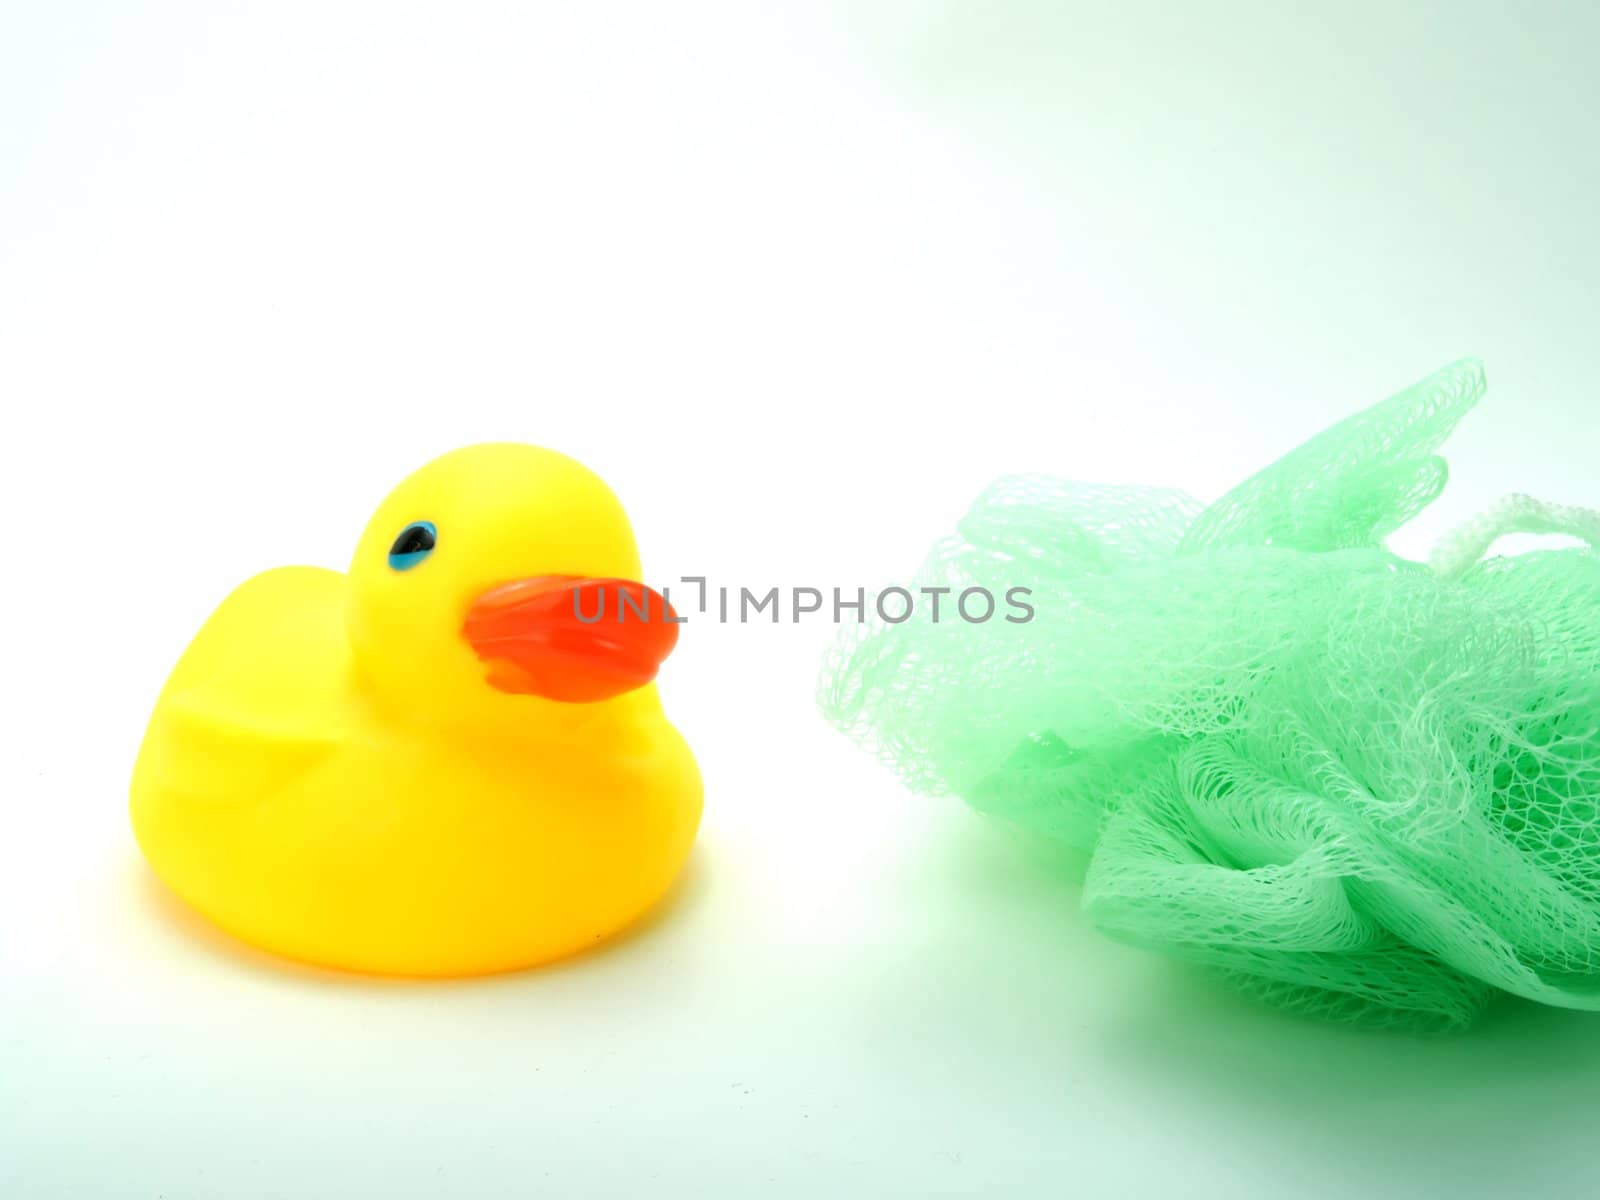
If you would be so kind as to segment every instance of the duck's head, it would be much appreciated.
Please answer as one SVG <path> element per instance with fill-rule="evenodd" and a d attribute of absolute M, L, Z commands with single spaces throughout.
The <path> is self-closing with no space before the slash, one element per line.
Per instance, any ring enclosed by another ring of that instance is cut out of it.
<path fill-rule="evenodd" d="M 640 560 L 629 523 L 616 497 L 599 477 L 566 455 L 523 444 L 485 444 L 451 452 L 413 473 L 388 496 L 365 529 L 350 569 L 349 631 L 357 668 L 383 699 L 434 719 L 500 724 L 584 708 L 648 685 L 677 639 L 677 626 L 663 597 L 639 582 Z"/>

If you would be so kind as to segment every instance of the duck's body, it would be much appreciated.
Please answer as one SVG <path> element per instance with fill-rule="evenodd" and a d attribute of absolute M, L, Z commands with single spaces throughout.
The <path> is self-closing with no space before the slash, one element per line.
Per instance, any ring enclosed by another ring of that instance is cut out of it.
<path fill-rule="evenodd" d="M 689 853 L 701 808 L 700 779 L 688 747 L 664 717 L 656 689 L 647 683 L 594 702 L 566 703 L 483 687 L 483 664 L 472 662 L 482 694 L 430 705 L 366 660 L 351 618 L 366 606 L 345 574 L 312 568 L 286 568 L 259 575 L 232 593 L 200 631 L 161 692 L 136 766 L 132 788 L 133 824 L 146 855 L 175 892 L 246 941 L 290 957 L 354 970 L 407 975 L 458 975 L 513 969 L 585 949 L 634 920 L 666 892 Z M 453 652 L 437 663 L 440 697 L 462 686 Z"/>

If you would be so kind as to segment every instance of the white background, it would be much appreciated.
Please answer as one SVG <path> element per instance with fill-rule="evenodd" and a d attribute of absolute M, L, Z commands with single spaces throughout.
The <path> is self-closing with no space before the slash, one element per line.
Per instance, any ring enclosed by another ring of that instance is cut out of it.
<path fill-rule="evenodd" d="M 1600 309 L 1593 23 L 1579 9 L 1341 6 L 1322 17 L 1241 4 L 1224 20 L 1176 6 L 796 5 L 21 5 L 0 8 L 0 364 L 5 750 L 0 802 L 0 1194 L 19 1198 L 712 1195 L 1594 1195 L 1600 1020 L 1506 1004 L 1468 1038 L 1419 1041 L 1306 1024 L 1237 1001 L 1204 976 L 1098 939 L 1049 857 L 947 802 L 914 798 L 821 724 L 811 698 L 828 627 L 690 624 L 661 686 L 708 782 L 703 839 L 675 900 L 635 935 L 585 959 L 515 977 L 455 984 L 380 983 L 288 966 L 227 941 L 165 897 L 126 828 L 126 779 L 151 701 L 187 638 L 234 583 L 282 562 L 342 566 L 367 515 L 394 481 L 440 451 L 484 438 L 546 442 L 599 469 L 630 506 L 653 582 L 698 574 L 730 587 L 881 587 L 909 571 L 992 474 L 1029 469 L 1215 493 L 1320 427 L 1464 353 L 1486 358 L 1491 395 L 1451 447 L 1457 482 L 1398 544 L 1410 551 L 1508 489 L 1593 504 L 1600 425 L 1589 368 Z"/>

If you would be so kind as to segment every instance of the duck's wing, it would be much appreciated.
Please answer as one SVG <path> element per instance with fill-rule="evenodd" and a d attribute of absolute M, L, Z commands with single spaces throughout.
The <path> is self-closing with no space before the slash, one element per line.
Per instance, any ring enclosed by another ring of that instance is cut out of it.
<path fill-rule="evenodd" d="M 1441 492 L 1447 476 L 1446 463 L 1434 453 L 1465 414 L 1475 405 L 1485 387 L 1482 365 L 1475 360 L 1463 360 L 1446 367 L 1404 391 L 1328 429 L 1223 496 L 1200 515 L 1185 535 L 1180 554 L 1226 547 L 1273 545 L 1308 551 L 1325 551 L 1373 546 L 1416 515 Z"/>
<path fill-rule="evenodd" d="M 263 794 L 304 773 L 340 745 L 332 729 L 301 720 L 304 713 L 272 714 L 229 707 L 230 698 L 219 692 L 197 689 L 172 697 L 165 707 L 164 718 L 152 741 L 164 777 L 187 793 L 219 797 L 244 793 Z"/>
<path fill-rule="evenodd" d="M 138 768 L 148 781 L 192 795 L 222 799 L 266 794 L 314 766 L 343 743 L 351 720 L 349 649 L 343 626 L 344 577 L 335 572 L 311 568 L 284 568 L 255 577 L 234 592 L 202 628 L 172 673 L 154 712 Z"/>

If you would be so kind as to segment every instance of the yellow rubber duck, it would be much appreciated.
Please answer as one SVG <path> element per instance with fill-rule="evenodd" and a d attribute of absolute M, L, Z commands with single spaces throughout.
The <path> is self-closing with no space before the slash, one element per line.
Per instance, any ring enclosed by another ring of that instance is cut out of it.
<path fill-rule="evenodd" d="M 665 893 L 688 856 L 701 813 L 702 784 L 690 750 L 665 717 L 652 679 L 677 639 L 677 618 L 662 596 L 641 584 L 637 548 L 622 506 L 599 477 L 563 454 L 526 445 L 491 443 L 449 453 L 404 480 L 371 518 L 347 574 L 302 566 L 268 571 L 243 584 L 213 614 L 180 660 L 157 701 L 133 774 L 130 809 L 137 840 L 159 876 L 192 906 L 249 943 L 298 960 L 363 972 L 454 977 L 526 967 L 590 947 L 637 919 Z"/>

